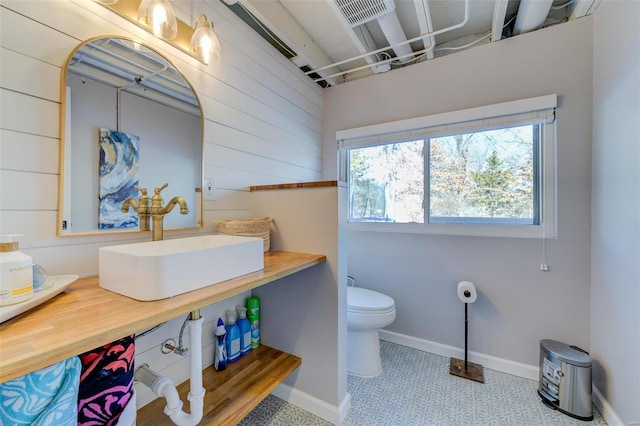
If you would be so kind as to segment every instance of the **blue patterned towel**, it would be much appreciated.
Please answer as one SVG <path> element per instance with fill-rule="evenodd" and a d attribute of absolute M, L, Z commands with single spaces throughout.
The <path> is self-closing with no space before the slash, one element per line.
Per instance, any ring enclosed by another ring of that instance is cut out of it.
<path fill-rule="evenodd" d="M 4 426 L 23 425 L 46 426 L 77 426 L 77 406 L 81 363 L 78 357 L 73 357 L 66 360 L 7 382 L 0 384 L 0 425 Z"/>

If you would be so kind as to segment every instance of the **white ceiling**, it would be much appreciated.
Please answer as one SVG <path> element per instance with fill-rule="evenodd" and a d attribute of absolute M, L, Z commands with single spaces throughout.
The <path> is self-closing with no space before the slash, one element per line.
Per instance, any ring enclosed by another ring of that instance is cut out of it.
<path fill-rule="evenodd" d="M 273 44 L 284 44 L 291 52 L 286 54 L 299 67 L 314 73 L 309 76 L 322 85 L 333 85 L 410 65 L 459 51 L 538 29 L 546 26 L 559 24 L 593 13 L 601 0 L 221 0 L 246 21 L 256 19 L 279 39 L 277 43 L 263 32 L 262 36 Z M 341 12 L 339 4 L 359 10 L 377 3 L 383 8 L 384 20 L 397 20 L 400 25 L 390 25 L 393 38 L 404 32 L 404 40 L 416 39 L 403 54 L 408 56 L 398 58 L 399 54 L 389 47 L 390 43 L 381 28 L 380 18 L 352 26 Z M 442 31 L 450 27 L 455 29 Z"/>
<path fill-rule="evenodd" d="M 88 79 L 116 89 L 120 92 L 127 92 L 175 108 L 193 115 L 200 116 L 200 111 L 198 101 L 191 87 L 182 74 L 157 52 L 126 39 L 115 36 L 95 39 L 82 45 L 74 54 L 68 64 L 67 71 L 80 77 L 83 83 Z"/>

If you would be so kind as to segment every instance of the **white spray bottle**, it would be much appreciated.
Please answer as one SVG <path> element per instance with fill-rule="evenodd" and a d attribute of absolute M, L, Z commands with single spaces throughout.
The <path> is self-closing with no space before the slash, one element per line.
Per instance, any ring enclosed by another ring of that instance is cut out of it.
<path fill-rule="evenodd" d="M 243 306 L 236 306 L 236 310 L 238 314 L 239 319 L 237 320 L 237 324 L 240 331 L 240 351 L 242 355 L 248 354 L 251 350 L 251 326 L 247 318 L 246 314 L 247 308 Z"/>
<path fill-rule="evenodd" d="M 214 360 L 214 366 L 215 370 L 220 371 L 225 370 L 227 365 L 226 340 L 226 332 L 222 318 L 218 318 L 217 327 L 215 333 Z"/>

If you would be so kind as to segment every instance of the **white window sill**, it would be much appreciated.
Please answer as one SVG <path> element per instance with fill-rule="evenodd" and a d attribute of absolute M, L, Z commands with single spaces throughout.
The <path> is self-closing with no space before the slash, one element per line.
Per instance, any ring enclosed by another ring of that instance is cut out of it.
<path fill-rule="evenodd" d="M 497 237 L 510 238 L 533 238 L 542 239 L 544 225 L 482 225 L 460 224 L 434 224 L 406 223 L 386 223 L 364 222 L 348 222 L 347 229 L 351 231 L 384 232 L 418 234 L 448 235 L 465 236 Z M 544 230 L 544 238 L 549 239 L 553 239 L 557 236 L 555 230 L 551 229 Z"/>

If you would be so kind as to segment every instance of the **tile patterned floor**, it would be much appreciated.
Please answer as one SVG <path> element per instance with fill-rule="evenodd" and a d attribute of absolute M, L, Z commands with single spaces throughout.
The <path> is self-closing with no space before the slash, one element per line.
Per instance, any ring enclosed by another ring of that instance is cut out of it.
<path fill-rule="evenodd" d="M 594 406 L 594 420 L 590 422 L 580 421 L 544 406 L 537 394 L 537 382 L 484 368 L 484 385 L 448 374 L 448 358 L 420 351 L 381 340 L 383 373 L 374 379 L 365 379 L 353 376 L 348 376 L 348 390 L 352 396 L 352 406 L 342 426 L 359 426 L 394 425 L 417 426 L 424 425 L 437 426 L 578 426 L 607 425 L 602 416 Z M 273 396 L 269 396 L 241 422 L 240 426 L 326 426 L 330 423 Z"/>

